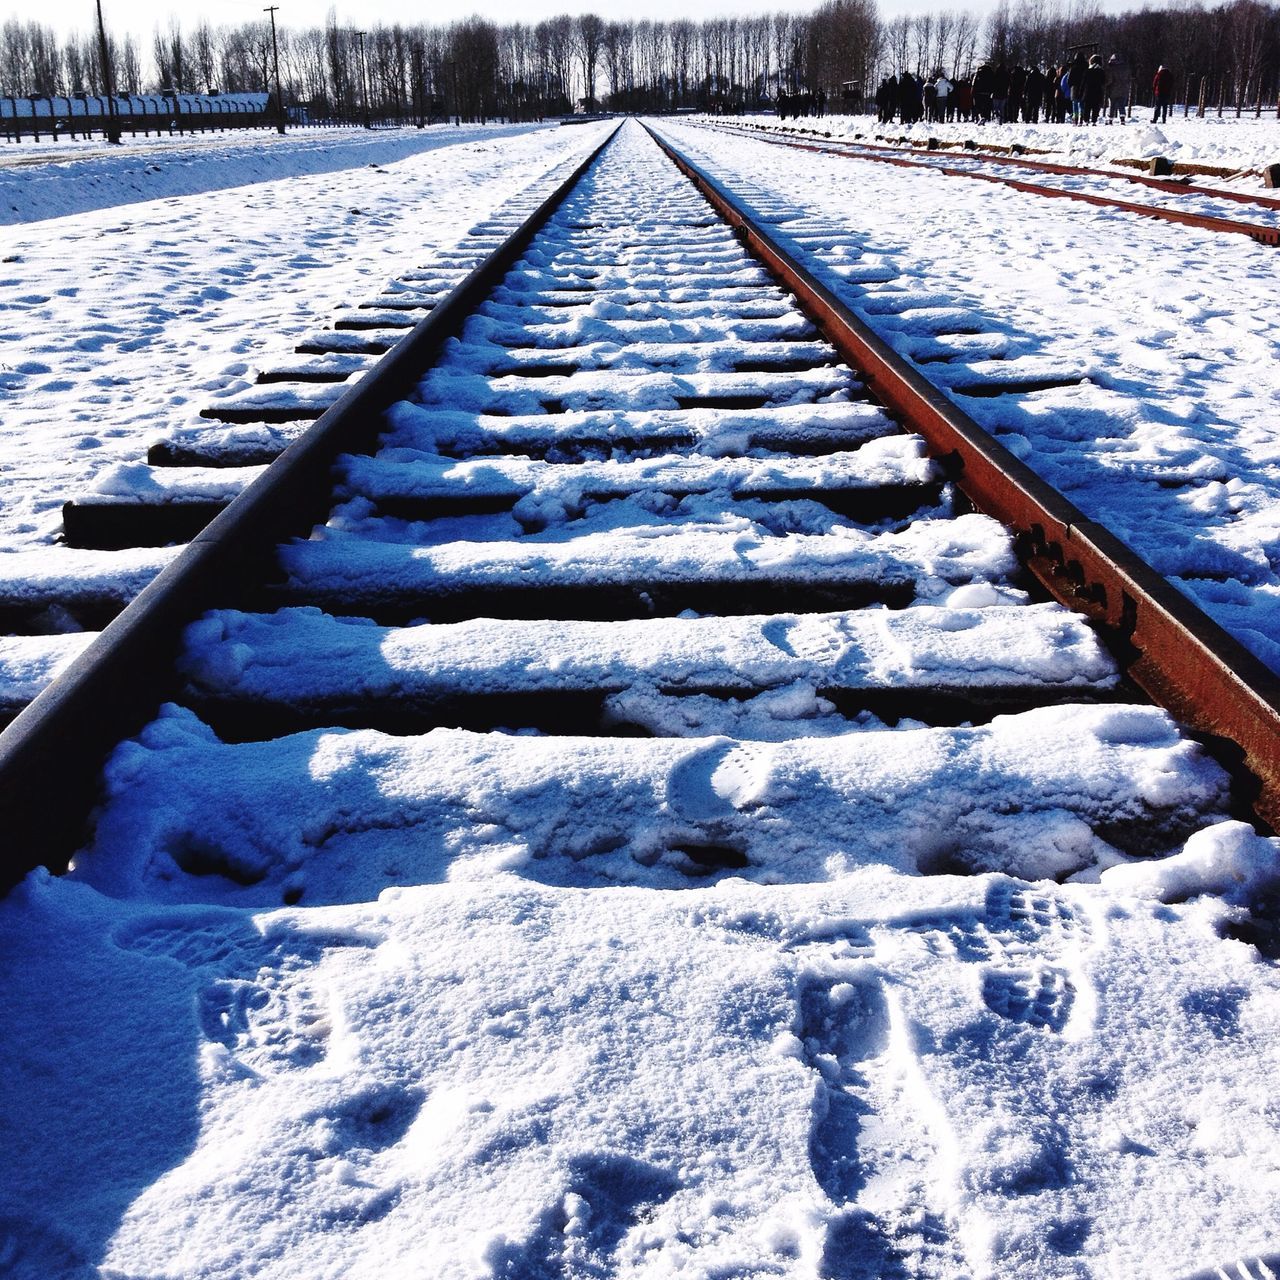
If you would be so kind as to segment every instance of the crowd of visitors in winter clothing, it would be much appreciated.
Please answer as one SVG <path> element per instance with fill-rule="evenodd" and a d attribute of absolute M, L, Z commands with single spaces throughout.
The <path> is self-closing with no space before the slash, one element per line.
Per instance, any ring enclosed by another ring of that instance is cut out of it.
<path fill-rule="evenodd" d="M 984 62 L 970 78 L 949 79 L 940 68 L 926 81 L 906 71 L 884 78 L 874 99 L 881 124 L 898 119 L 904 124 L 957 121 L 1009 123 L 1018 121 L 1093 125 L 1127 120 L 1131 115 L 1132 78 L 1129 66 L 1119 54 L 1112 54 L 1104 64 L 1100 55 L 1076 51 L 1074 57 L 1061 65 L 1045 69 Z M 1166 119 L 1173 92 L 1172 74 L 1162 65 L 1154 77 L 1155 120 Z"/>
<path fill-rule="evenodd" d="M 813 116 L 821 117 L 825 115 L 827 100 L 825 92 L 821 91 L 815 93 L 809 92 L 790 94 L 780 92 L 777 97 L 776 108 L 778 116 L 783 119 Z"/>

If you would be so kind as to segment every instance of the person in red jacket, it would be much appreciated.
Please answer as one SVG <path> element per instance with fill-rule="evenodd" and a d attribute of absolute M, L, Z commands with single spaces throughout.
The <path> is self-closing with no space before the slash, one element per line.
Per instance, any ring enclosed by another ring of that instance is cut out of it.
<path fill-rule="evenodd" d="M 1153 122 L 1167 121 L 1169 108 L 1173 93 L 1173 73 L 1161 63 L 1153 79 L 1154 109 Z"/>

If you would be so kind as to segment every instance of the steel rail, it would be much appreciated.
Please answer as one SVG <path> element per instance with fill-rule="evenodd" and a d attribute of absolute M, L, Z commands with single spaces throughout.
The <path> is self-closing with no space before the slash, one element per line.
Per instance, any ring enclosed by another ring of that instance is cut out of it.
<path fill-rule="evenodd" d="M 330 470 L 339 454 L 366 451 L 374 445 L 385 409 L 412 391 L 442 344 L 453 335 L 512 266 L 618 131 L 616 127 L 513 233 L 291 445 L 163 570 L 62 675 L 0 732 L 0 826 L 6 845 L 0 856 L 0 894 L 39 864 L 60 872 L 82 840 L 86 820 L 97 797 L 102 766 L 110 749 L 152 720 L 158 704 L 175 691 L 175 666 L 183 628 L 202 610 L 233 602 L 237 588 L 265 572 L 274 545 L 325 520 L 331 501 Z"/>
<path fill-rule="evenodd" d="M 1061 198 L 1219 233 L 1243 235 L 1265 245 L 1280 246 L 1280 228 L 1110 198 L 1083 192 L 1075 192 L 945 164 L 937 164 L 883 153 L 883 148 L 868 148 L 854 152 L 838 148 L 863 146 L 856 143 L 842 143 L 836 146 L 752 134 L 768 144 L 821 153 L 847 159 L 880 163 L 984 181 L 1005 186 L 1015 190 L 1048 198 Z M 720 126 L 706 125 L 701 127 L 717 130 Z M 1006 163 L 1001 156 L 994 163 Z"/>
<path fill-rule="evenodd" d="M 1272 829 L 1280 829 L 1280 678 L 1115 536 L 1086 515 L 1005 448 L 869 328 L 789 250 L 766 231 L 722 185 L 650 128 L 651 136 L 712 203 L 744 243 L 797 299 L 822 333 L 863 378 L 872 394 L 926 441 L 931 452 L 948 463 L 955 483 L 976 507 L 1011 527 L 1020 559 L 1056 600 L 1088 616 L 1106 639 L 1127 674 L 1156 701 L 1206 740 L 1207 745 L 1248 779 L 1238 798 Z"/>
<path fill-rule="evenodd" d="M 979 149 L 965 149 L 962 144 L 947 144 L 947 150 L 959 152 L 960 158 L 986 163 L 1026 168 L 1063 176 L 1095 177 L 1123 181 L 1179 195 L 1195 195 L 1280 211 L 1280 199 L 1234 191 L 1210 188 L 1178 180 L 1128 172 L 1095 169 L 1040 160 L 1021 155 L 1008 155 Z M 893 152 L 924 156 L 938 156 L 938 149 L 901 144 L 877 135 L 882 145 L 839 137 L 829 137 L 826 148 L 850 148 L 856 151 Z M 787 139 L 798 139 L 796 132 L 767 130 L 759 126 L 749 126 L 754 132 L 742 135 L 765 138 L 775 133 Z"/>
<path fill-rule="evenodd" d="M 975 149 L 960 152 L 963 158 L 986 163 L 1031 169 L 1061 176 L 1072 176 L 1118 180 L 1176 195 L 1189 195 L 1217 199 L 1263 209 L 1280 210 L 1280 199 L 1234 191 L 1211 188 L 1178 180 L 1128 172 L 1102 170 L 1039 160 L 1017 155 L 1006 155 Z M 938 153 L 926 148 L 888 144 L 888 149 L 900 151 L 913 155 L 934 155 Z M 832 139 L 832 143 L 862 149 L 875 149 L 869 144 Z"/>

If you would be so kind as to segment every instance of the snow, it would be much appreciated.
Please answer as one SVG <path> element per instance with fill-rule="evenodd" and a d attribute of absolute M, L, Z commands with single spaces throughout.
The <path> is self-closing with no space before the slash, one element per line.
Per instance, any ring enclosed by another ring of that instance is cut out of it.
<path fill-rule="evenodd" d="M 15 713 L 31 701 L 62 670 L 82 652 L 92 638 L 91 634 L 83 633 L 31 636 L 0 636 L 0 714 Z"/>
<path fill-rule="evenodd" d="M 873 534 L 840 525 L 827 532 L 808 532 L 804 526 L 829 514 L 796 502 L 796 532 L 776 524 L 792 514 L 769 503 L 756 512 L 748 502 L 715 524 L 698 520 L 698 499 L 688 498 L 658 515 L 641 499 L 615 503 L 601 513 L 575 521 L 567 534 L 557 525 L 519 539 L 485 539 L 481 527 L 466 529 L 474 535 L 436 546 L 419 545 L 420 528 L 388 520 L 363 521 L 283 548 L 279 557 L 290 588 L 332 600 L 429 599 L 468 589 L 530 589 L 566 581 L 580 587 L 641 582 L 763 585 L 810 582 L 846 586 L 868 583 L 909 584 L 920 598 L 929 598 L 958 584 L 1008 573 L 1015 561 L 995 522 L 976 514 L 938 522 L 918 521 L 905 531 Z"/>
<path fill-rule="evenodd" d="M 127 602 L 140 592 L 177 554 L 177 548 L 141 548 L 112 552 L 58 547 L 45 550 L 11 551 L 0 556 L 0 599 L 5 605 L 54 606 L 90 599 L 109 598 Z"/>
<path fill-rule="evenodd" d="M 1280 844 L 1238 821 L 1226 774 L 1159 709 L 1129 704 L 1096 640 L 1063 608 L 1027 601 L 1005 534 L 980 514 L 948 522 L 945 495 L 905 518 L 859 523 L 812 502 L 732 495 L 754 475 L 931 474 L 851 378 L 812 375 L 803 403 L 773 404 L 794 383 L 736 367 L 798 337 L 817 368 L 827 359 L 800 313 L 770 297 L 715 306 L 714 289 L 761 289 L 726 231 L 683 247 L 681 222 L 706 212 L 630 125 L 595 196 L 602 245 L 647 242 L 613 271 L 533 246 L 546 279 L 494 301 L 389 421 L 380 456 L 343 461 L 345 489 L 329 523 L 282 553 L 294 575 L 340 594 L 388 563 L 423 614 L 442 582 L 615 581 L 631 572 L 847 580 L 868 560 L 897 565 L 918 599 L 908 607 L 772 613 L 770 587 L 749 613 L 549 623 L 489 618 L 399 626 L 307 608 L 267 616 L 222 608 L 188 628 L 184 670 L 212 714 L 171 706 L 112 755 L 94 836 L 66 878 L 36 872 L 1 903 L 0 1270 L 18 1280 L 101 1276 L 262 1277 L 910 1277 L 920 1280 L 1261 1277 L 1280 1267 L 1280 1122 L 1269 1087 L 1280 1067 L 1280 994 L 1274 927 Z M 964 402 L 1039 466 L 1177 563 L 1197 546 L 1246 633 L 1270 635 L 1264 520 L 1275 507 L 1266 446 L 1267 371 L 1232 361 L 1273 341 L 1264 251 L 963 184 L 669 126 L 743 187 L 904 350 L 957 357 L 952 385 L 1049 369 L 1088 383 Z M 193 467 L 169 488 L 140 458 L 147 439 L 279 443 L 301 427 L 199 425 L 178 409 L 246 391 L 249 363 L 278 364 L 327 307 L 356 303 L 466 227 L 591 145 L 585 129 L 508 137 L 501 152 L 448 148 L 394 176 L 352 171 L 130 209 L 138 244 L 177 239 L 167 279 L 140 256 L 63 266 L 120 213 L 64 218 L 37 258 L 29 231 L 9 289 L 48 297 L 24 341 L 57 346 L 61 389 L 15 377 L 0 446 L 12 503 L 0 522 L 0 566 L 55 600 L 81 583 L 135 589 L 175 552 L 84 553 L 53 544 L 55 503 L 83 486 L 137 499 L 229 492 L 250 475 Z M 394 682 L 408 701 L 588 688 L 603 694 L 617 733 L 310 728 L 268 741 L 222 741 L 211 728 L 222 699 L 268 692 L 279 706 L 355 704 Z M 192 288 L 186 273 L 219 261 L 214 225 L 235 200 L 244 229 L 241 295 L 169 317 L 150 348 L 105 344 L 68 370 L 68 335 Z M 1050 705 L 948 726 L 841 713 L 835 694 L 937 677 L 972 693 L 1042 684 Z M 512 507 L 418 522 L 383 510 L 393 460 L 409 466 L 402 493 L 506 495 Z M 518 401 L 510 368 L 535 346 L 590 370 L 575 403 L 553 373 Z M 559 285 L 620 278 L 632 302 L 545 306 Z M 357 203 L 386 221 L 362 261 L 348 251 L 342 211 Z M 12 663 L 61 663 L 85 638 L 26 637 Z M 298 212 L 344 237 L 297 268 Z M 745 378 L 764 405 L 676 409 Z M 822 444 L 847 454 L 779 464 L 768 442 Z M 679 443 L 681 462 L 613 454 L 634 441 Z M 628 373 L 624 349 L 636 337 L 654 345 Z M 686 497 L 664 492 L 696 467 L 703 479 Z M 1251 572 L 1226 556 L 1232 523 Z M 94 411 L 97 447 L 73 452 Z M 689 296 L 664 304 L 663 275 Z"/>
<path fill-rule="evenodd" d="M 765 885 L 834 879 L 872 863 L 915 874 L 944 867 L 1004 871 L 1034 879 L 1068 875 L 1115 859 L 1117 845 L 1142 854 L 1166 851 L 1225 802 L 1222 774 L 1157 711 L 1125 706 L 1070 706 L 995 718 L 987 725 L 763 744 L 717 739 L 550 739 L 437 730 L 420 738 L 395 738 L 370 731 L 303 733 L 265 743 L 223 745 L 190 713 L 174 707 L 118 752 L 109 767 L 107 802 L 82 863 L 84 878 L 111 896 L 271 906 L 285 890 L 312 903 L 371 901 L 388 885 L 478 878 L 503 870 L 570 887 L 618 882 L 673 889 L 702 874 L 686 848 L 726 847 L 740 854 L 741 876 Z M 272 805 L 259 802 L 263 778 L 271 779 Z"/>
<path fill-rule="evenodd" d="M 293 128 L 282 138 L 270 130 L 201 137 L 128 138 L 122 147 L 111 147 L 99 139 L 17 144 L 0 149 L 0 225 L 22 224 L 138 203 L 237 189 L 258 183 L 392 165 L 464 143 L 488 150 L 497 140 L 509 140 L 537 126 L 468 126 L 369 132 L 362 129 Z"/>
<path fill-rule="evenodd" d="M 1200 894 L 1213 893 L 1230 900 L 1247 901 L 1280 883 L 1280 841 L 1262 838 L 1245 822 L 1221 823 L 1193 834 L 1180 853 L 1155 863 L 1144 863 L 1112 868 L 1104 873 L 1103 882 L 1107 887 L 1138 896 L 1149 896 L 1164 902 L 1183 901 Z"/>
<path fill-rule="evenodd" d="M 107 467 L 140 462 L 152 438 L 201 429 L 197 414 L 208 402 L 248 391 L 255 368 L 288 359 L 295 343 L 328 321 L 335 310 L 377 294 L 389 279 L 438 261 L 448 276 L 451 247 L 475 224 L 505 203 L 548 193 L 564 162 L 582 158 L 602 136 L 600 125 L 577 130 L 513 128 L 397 132 L 327 131 L 166 144 L 152 157 L 131 143 L 121 150 L 94 144 L 31 162 L 31 149 L 13 148 L 0 172 L 23 221 L 0 231 L 0 393 L 4 398 L 0 453 L 5 494 L 0 509 L 0 547 L 48 546 L 59 530 L 61 503 L 91 487 Z M 161 168 L 141 189 L 130 177 L 145 160 Z M 100 179 L 100 195 L 83 194 Z"/>
<path fill-rule="evenodd" d="M 135 500 L 156 504 L 186 499 L 231 500 L 264 471 L 263 467 L 199 468 L 159 468 L 140 463 L 123 463 L 108 468 L 97 477 L 88 493 L 80 497 L 79 502 Z"/>
<path fill-rule="evenodd" d="M 263 616 L 216 610 L 187 629 L 185 670 L 203 691 L 304 704 L 397 694 L 401 697 L 579 689 L 623 690 L 647 683 L 665 689 L 755 690 L 806 682 L 848 689 L 1039 684 L 1105 689 L 1115 682 L 1114 668 L 1094 636 L 1079 620 L 1051 605 L 964 607 L 964 586 L 951 593 L 947 606 L 821 614 L 581 622 L 471 620 L 461 623 L 385 629 L 366 619 L 334 618 L 309 607 Z"/>
<path fill-rule="evenodd" d="M 1256 171 L 1280 160 L 1280 130 L 1273 110 L 1256 120 L 1249 113 L 1237 121 L 1232 110 L 1220 119 L 1213 110 L 1202 120 L 1177 108 L 1166 122 L 1152 123 L 1149 108 L 1138 108 L 1130 122 L 1086 127 L 1047 123 L 988 124 L 959 122 L 880 125 L 872 116 L 831 115 L 820 120 L 779 121 L 776 117 L 748 117 L 738 122 L 756 128 L 784 131 L 807 129 L 871 143 L 879 136 L 896 140 L 906 138 L 912 146 L 926 146 L 930 136 L 953 144 L 971 140 L 979 147 L 1023 145 L 1031 158 L 1086 167 L 1114 166 L 1119 159 L 1148 159 L 1160 155 L 1174 162 L 1232 170 L 1237 176 L 1231 182 L 1210 174 L 1192 174 L 1193 183 L 1264 194 Z"/>
<path fill-rule="evenodd" d="M 870 442 L 857 450 L 800 459 L 761 458 L 689 459 L 676 456 L 625 461 L 582 462 L 565 475 L 564 469 L 540 460 L 488 458 L 461 461 L 405 449 L 384 449 L 375 457 L 352 457 L 341 460 L 340 496 L 362 496 L 372 501 L 403 497 L 509 496 L 516 498 L 535 491 L 572 496 L 622 494 L 650 489 L 669 493 L 727 489 L 737 494 L 765 492 L 868 489 L 885 485 L 921 485 L 941 479 L 936 465 L 925 458 L 917 440 L 896 436 Z"/>
<path fill-rule="evenodd" d="M 1280 201 L 1263 193 L 1249 174 L 1234 174 L 1227 180 L 1216 178 L 1207 190 L 1198 181 L 1188 190 L 1183 181 L 1166 181 L 1162 187 L 1139 182 L 1130 166 L 1102 163 L 1101 171 L 1091 166 L 1087 172 L 1054 173 L 1028 167 L 1025 163 L 987 152 L 936 150 L 931 153 L 911 149 L 925 145 L 925 139 L 906 136 L 905 150 L 867 140 L 865 133 L 860 142 L 849 138 L 850 148 L 844 154 L 886 157 L 920 167 L 934 168 L 949 174 L 964 173 L 1037 186 L 1051 192 L 1105 198 L 1122 204 L 1152 208 L 1274 229 L 1280 225 Z M 841 154 L 839 126 L 832 134 L 835 141 L 829 144 L 823 129 L 816 140 L 812 130 L 795 131 L 767 126 L 756 133 L 772 134 L 813 147 L 820 145 L 833 154 Z M 1239 199 L 1248 191 L 1249 200 Z M 1217 190 L 1231 193 L 1218 196 Z"/>

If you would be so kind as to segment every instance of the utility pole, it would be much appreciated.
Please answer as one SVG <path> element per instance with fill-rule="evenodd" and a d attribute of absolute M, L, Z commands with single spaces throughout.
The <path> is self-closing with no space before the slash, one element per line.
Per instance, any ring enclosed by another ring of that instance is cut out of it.
<path fill-rule="evenodd" d="M 99 52 L 102 71 L 104 89 L 107 99 L 107 116 L 106 137 L 109 144 L 119 145 L 121 141 L 121 134 L 118 117 L 109 46 L 104 23 L 101 0 L 97 0 L 97 9 Z"/>
<path fill-rule="evenodd" d="M 414 51 L 415 113 L 415 124 L 420 129 L 424 127 L 426 123 L 425 82 L 423 60 L 423 52 L 421 44 L 415 44 Z"/>
<path fill-rule="evenodd" d="M 262 10 L 269 13 L 271 25 L 274 69 L 276 85 L 277 103 L 277 128 L 279 135 L 283 136 L 286 130 L 285 125 L 285 111 L 279 65 L 275 14 L 279 6 L 273 5 Z"/>
<path fill-rule="evenodd" d="M 367 33 L 362 30 L 355 33 L 358 37 L 359 41 L 364 123 L 366 130 L 371 128 L 369 109 L 368 86 L 364 39 Z"/>

